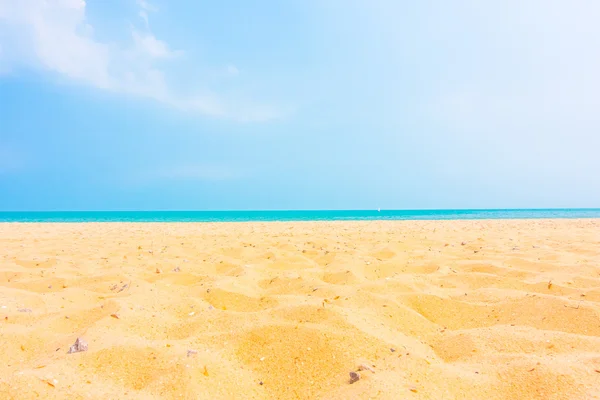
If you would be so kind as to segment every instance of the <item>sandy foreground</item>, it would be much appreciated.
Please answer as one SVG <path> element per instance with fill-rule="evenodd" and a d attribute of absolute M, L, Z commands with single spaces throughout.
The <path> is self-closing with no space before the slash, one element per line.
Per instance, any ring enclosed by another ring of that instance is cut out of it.
<path fill-rule="evenodd" d="M 297 399 L 600 399 L 600 220 L 569 220 L 500 221 L 163 224 L 0 224 L 0 399 Z M 88 351 L 67 354 L 78 337 L 88 343 Z M 350 384 L 350 372 L 358 372 L 360 379 Z"/>

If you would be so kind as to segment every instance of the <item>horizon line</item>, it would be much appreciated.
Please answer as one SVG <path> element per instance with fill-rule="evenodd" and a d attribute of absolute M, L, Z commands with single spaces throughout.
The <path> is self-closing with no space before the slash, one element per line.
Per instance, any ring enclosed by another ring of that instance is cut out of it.
<path fill-rule="evenodd" d="M 127 209 L 105 210 L 98 209 L 82 210 L 71 210 L 55 209 L 53 210 L 0 210 L 0 213 L 45 213 L 64 212 L 68 213 L 87 212 L 93 213 L 106 212 L 180 212 L 343 212 L 347 211 L 364 212 L 378 211 L 378 209 L 211 209 L 196 210 L 192 209 Z M 553 211 L 576 210 L 600 210 L 600 207 L 551 207 L 549 208 L 413 208 L 403 209 L 381 208 L 380 211 L 396 212 L 399 211 L 405 212 L 430 211 Z"/>

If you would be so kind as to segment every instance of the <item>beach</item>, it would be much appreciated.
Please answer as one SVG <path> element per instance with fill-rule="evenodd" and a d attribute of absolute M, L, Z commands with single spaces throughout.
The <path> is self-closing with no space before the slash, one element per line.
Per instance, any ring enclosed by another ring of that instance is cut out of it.
<path fill-rule="evenodd" d="M 594 219 L 538 220 L 185 223 L 0 223 L 0 399 L 455 399 L 600 399 L 600 220 Z M 88 350 L 68 352 L 79 337 Z"/>

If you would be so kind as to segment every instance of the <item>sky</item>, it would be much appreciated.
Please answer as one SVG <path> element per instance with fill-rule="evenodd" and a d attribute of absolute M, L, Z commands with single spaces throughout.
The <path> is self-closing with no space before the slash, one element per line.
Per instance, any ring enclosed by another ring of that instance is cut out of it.
<path fill-rule="evenodd" d="M 291 0 L 219 1 L 195 0 L 0 0 L 0 210 L 183 210 L 318 209 L 562 208 L 600 207 L 600 23 L 600 2 L 593 0 L 452 0 Z"/>

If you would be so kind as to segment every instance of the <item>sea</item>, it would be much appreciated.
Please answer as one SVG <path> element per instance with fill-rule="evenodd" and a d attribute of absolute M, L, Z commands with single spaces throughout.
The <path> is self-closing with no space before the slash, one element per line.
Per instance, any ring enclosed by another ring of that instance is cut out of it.
<path fill-rule="evenodd" d="M 366 221 L 389 220 L 474 220 L 497 219 L 567 219 L 600 218 L 600 208 L 592 209 L 467 209 L 445 210 L 316 210 L 256 211 L 24 211 L 0 211 L 0 222 L 21 222 L 28 223 L 51 222 L 67 223 L 82 222 L 237 222 L 300 221 Z"/>

